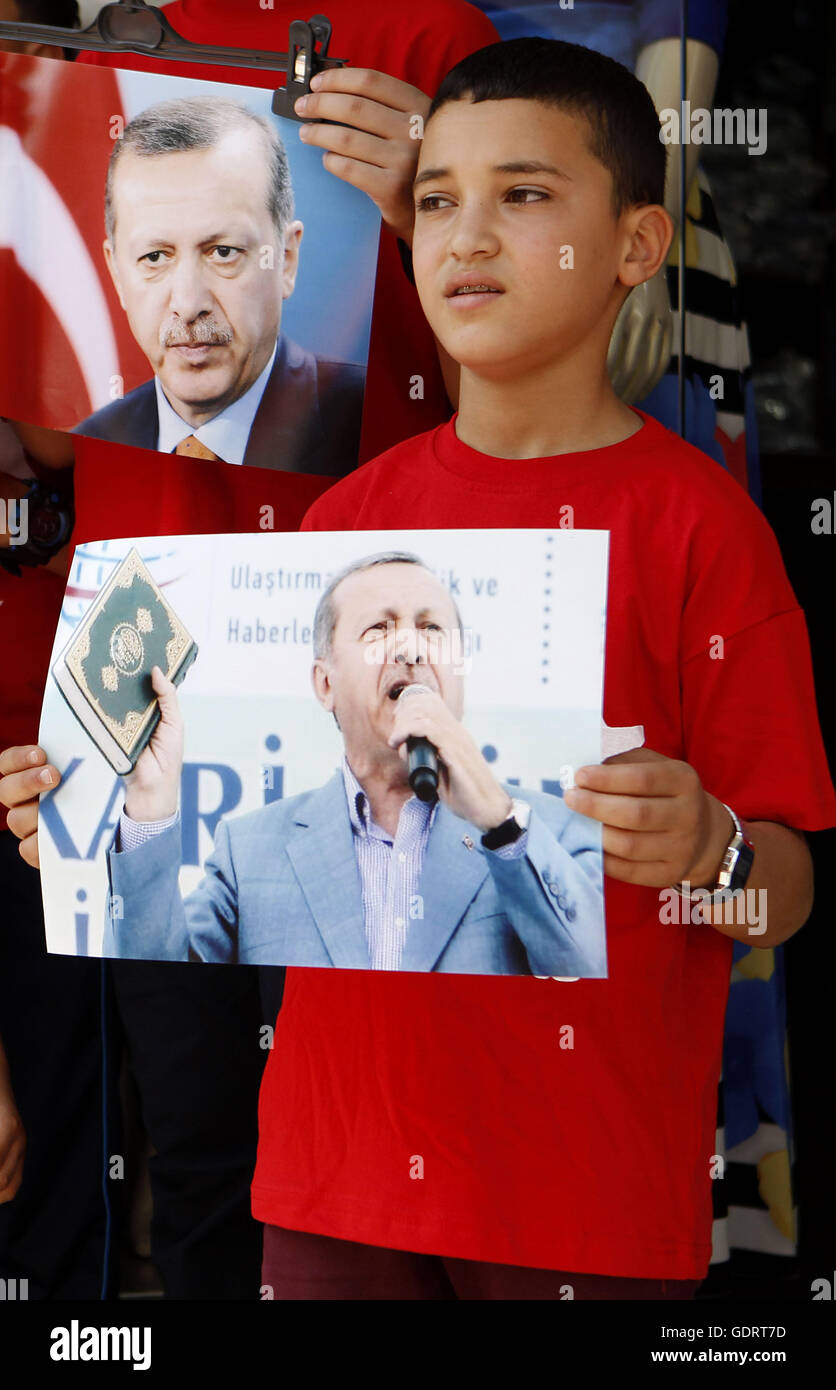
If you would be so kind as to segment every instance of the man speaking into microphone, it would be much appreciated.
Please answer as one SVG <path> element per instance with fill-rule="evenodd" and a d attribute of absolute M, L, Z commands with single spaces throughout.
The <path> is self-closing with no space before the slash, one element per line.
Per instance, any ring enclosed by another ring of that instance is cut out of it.
<path fill-rule="evenodd" d="M 152 676 L 162 715 L 152 739 L 127 779 L 124 809 L 109 857 L 110 901 L 120 905 L 106 925 L 103 954 L 131 958 L 465 973 L 606 977 L 601 836 L 594 822 L 568 810 L 560 796 L 500 784 L 462 721 L 464 701 L 460 615 L 449 593 L 414 554 L 387 552 L 358 561 L 338 574 L 321 596 L 314 620 L 312 682 L 317 699 L 338 725 L 345 747 L 341 766 L 325 786 L 220 822 L 202 882 L 184 901 L 179 894 L 180 826 L 177 809 L 183 753 L 183 725 L 174 686 L 155 668 Z"/>

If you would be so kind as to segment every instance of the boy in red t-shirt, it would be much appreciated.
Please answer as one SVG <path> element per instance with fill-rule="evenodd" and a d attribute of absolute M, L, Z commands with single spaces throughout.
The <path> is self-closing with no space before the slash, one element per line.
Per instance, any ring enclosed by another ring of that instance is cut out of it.
<path fill-rule="evenodd" d="M 604 366 L 613 321 L 630 287 L 649 279 L 664 261 L 673 228 L 662 204 L 664 157 L 656 114 L 644 88 L 621 66 L 577 46 L 523 39 L 467 57 L 444 81 L 430 111 L 416 180 L 415 275 L 423 307 L 436 336 L 461 367 L 460 412 L 452 422 L 394 448 L 332 488 L 314 504 L 304 524 L 311 529 L 559 525 L 568 512 L 577 527 L 608 529 L 611 539 L 604 718 L 609 726 L 644 725 L 647 746 L 578 772 L 568 803 L 603 824 L 610 978 L 575 982 L 291 970 L 262 1087 L 253 1207 L 266 1226 L 263 1280 L 276 1297 L 688 1298 L 707 1271 L 711 1247 L 711 1180 L 723 1022 L 733 940 L 769 948 L 798 931 L 812 906 L 812 864 L 802 832 L 833 824 L 836 808 L 817 724 L 805 626 L 769 526 L 738 484 L 706 457 L 614 395 Z M 746 913 L 693 904 L 672 887 L 714 888 L 728 851 Z M 433 741 L 432 712 L 422 706 L 420 733 Z"/>

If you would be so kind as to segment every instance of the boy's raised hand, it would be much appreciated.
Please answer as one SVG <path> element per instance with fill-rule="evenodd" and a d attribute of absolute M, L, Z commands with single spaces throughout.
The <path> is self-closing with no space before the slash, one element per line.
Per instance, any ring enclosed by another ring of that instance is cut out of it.
<path fill-rule="evenodd" d="M 295 106 L 296 113 L 312 121 L 334 121 L 339 125 L 303 125 L 299 133 L 304 142 L 327 150 L 323 163 L 327 170 L 367 193 L 380 210 L 384 225 L 411 246 L 414 220 L 414 201 L 412 191 L 423 131 L 423 123 L 430 106 L 430 97 L 409 84 L 371 69 L 328 69 L 312 77 L 310 95 L 298 99 Z"/>
<path fill-rule="evenodd" d="M 563 793 L 568 808 L 602 822 L 603 869 L 608 876 L 633 884 L 663 888 L 687 879 L 693 887 L 713 886 L 734 826 L 722 803 L 703 789 L 698 774 L 690 765 L 642 747 L 610 758 L 600 765 L 582 767 L 575 772 L 575 787 Z"/>

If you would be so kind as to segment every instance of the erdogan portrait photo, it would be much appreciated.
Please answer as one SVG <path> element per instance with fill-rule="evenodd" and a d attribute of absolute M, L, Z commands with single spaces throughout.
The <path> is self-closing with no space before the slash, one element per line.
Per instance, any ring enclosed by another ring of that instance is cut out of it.
<path fill-rule="evenodd" d="M 235 102 L 198 98 L 157 103 L 131 120 L 114 146 L 107 171 L 104 259 L 132 333 L 150 363 L 150 380 L 81 421 L 75 432 L 110 441 L 228 463 L 337 476 L 349 471 L 356 461 L 362 409 L 364 371 L 359 366 L 316 358 L 282 333 L 282 307 L 294 290 L 302 256 L 303 224 L 296 218 L 286 150 L 274 126 Z"/>

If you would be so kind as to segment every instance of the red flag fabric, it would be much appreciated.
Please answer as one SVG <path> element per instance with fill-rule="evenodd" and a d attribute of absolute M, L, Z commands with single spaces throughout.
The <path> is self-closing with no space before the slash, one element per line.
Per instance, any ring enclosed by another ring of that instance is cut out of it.
<path fill-rule="evenodd" d="M 116 75 L 108 69 L 94 69 L 21 55 L 0 53 L 0 301 L 3 305 L 4 332 L 0 340 L 0 415 L 54 428 L 70 429 L 92 411 L 147 379 L 148 363 L 134 340 L 107 272 L 103 256 L 105 176 L 109 157 L 123 121 Z"/>

